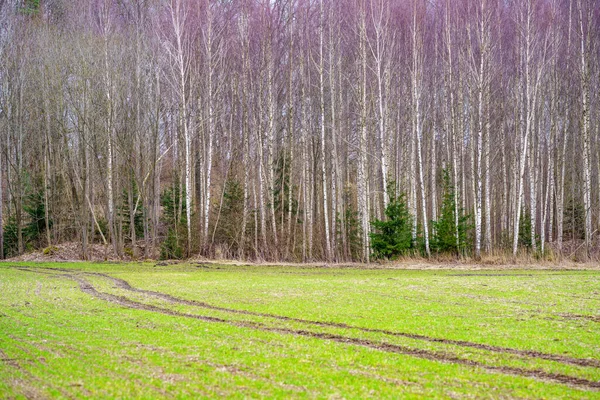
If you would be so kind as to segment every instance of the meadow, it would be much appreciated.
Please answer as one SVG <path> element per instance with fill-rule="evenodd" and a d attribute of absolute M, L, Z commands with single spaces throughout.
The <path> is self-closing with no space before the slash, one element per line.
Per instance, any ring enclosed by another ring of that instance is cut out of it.
<path fill-rule="evenodd" d="M 0 398 L 358 398 L 600 398 L 600 270 L 433 269 L 421 270 L 352 267 L 225 265 L 209 263 L 185 263 L 170 265 L 143 263 L 0 263 Z"/>

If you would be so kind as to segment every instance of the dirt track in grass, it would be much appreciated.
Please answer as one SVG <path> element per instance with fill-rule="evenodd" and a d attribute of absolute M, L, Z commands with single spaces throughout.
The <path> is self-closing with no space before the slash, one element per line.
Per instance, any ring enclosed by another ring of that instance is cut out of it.
<path fill-rule="evenodd" d="M 199 307 L 212 310 L 251 316 L 263 317 L 318 326 L 356 330 L 364 332 L 384 334 L 389 336 L 404 337 L 412 339 L 471 348 L 499 353 L 512 354 L 579 366 L 600 368 L 600 361 L 592 359 L 583 359 L 554 354 L 490 345 L 466 341 L 439 338 L 409 333 L 362 327 L 342 323 L 310 320 L 268 313 L 264 313 L 221 307 L 194 300 L 184 299 L 160 292 L 136 288 L 126 281 L 106 274 L 94 272 L 77 272 L 82 274 L 102 277 L 110 280 L 120 289 L 143 294 L 162 299 L 172 303 Z M 70 273 L 72 270 L 57 268 L 42 268 L 45 269 Z"/>
<path fill-rule="evenodd" d="M 546 371 L 505 366 L 488 365 L 480 362 L 461 358 L 451 354 L 421 349 L 416 349 L 398 345 L 354 338 L 335 334 L 269 326 L 258 322 L 249 321 L 229 320 L 222 318 L 185 313 L 132 300 L 124 296 L 119 296 L 99 291 L 81 275 L 99 276 L 110 280 L 116 284 L 118 288 L 159 298 L 175 303 L 240 314 L 265 317 L 313 325 L 357 330 L 374 333 L 381 333 L 393 336 L 399 336 L 433 342 L 474 348 L 496 352 L 520 355 L 588 367 L 600 367 L 600 363 L 596 360 L 580 359 L 557 355 L 460 341 L 375 329 L 357 327 L 345 324 L 306 320 L 284 316 L 218 307 L 206 303 L 178 298 L 164 293 L 134 288 L 126 281 L 106 274 L 77 271 L 55 268 L 45 268 L 59 273 L 46 272 L 18 266 L 20 270 L 47 274 L 70 279 L 78 283 L 81 291 L 99 299 L 128 308 L 148 311 L 178 317 L 190 318 L 207 322 L 218 323 L 270 332 L 327 340 L 345 344 L 355 345 L 382 351 L 416 357 L 429 360 L 477 367 L 488 371 L 549 381 L 582 387 L 588 389 L 600 390 L 600 382 Z"/>

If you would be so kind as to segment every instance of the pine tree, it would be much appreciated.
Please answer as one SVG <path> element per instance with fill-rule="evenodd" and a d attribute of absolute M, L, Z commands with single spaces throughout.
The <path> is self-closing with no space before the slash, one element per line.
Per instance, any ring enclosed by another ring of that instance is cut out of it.
<path fill-rule="evenodd" d="M 381 220 L 375 219 L 371 223 L 373 229 L 370 234 L 373 259 L 394 259 L 409 252 L 413 246 L 412 239 L 412 218 L 409 212 L 404 193 L 398 196 L 394 196 L 393 183 L 390 183 L 391 188 L 388 188 L 389 200 L 388 205 L 385 210 L 386 220 Z"/>

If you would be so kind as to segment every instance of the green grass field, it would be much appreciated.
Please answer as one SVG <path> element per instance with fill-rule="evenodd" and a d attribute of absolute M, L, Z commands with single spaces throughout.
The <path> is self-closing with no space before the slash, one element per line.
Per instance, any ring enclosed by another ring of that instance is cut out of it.
<path fill-rule="evenodd" d="M 157 267 L 153 264 L 15 263 L 0 265 L 0 398 L 486 398 L 600 398 L 600 271 L 545 270 L 413 270 L 184 264 Z"/>

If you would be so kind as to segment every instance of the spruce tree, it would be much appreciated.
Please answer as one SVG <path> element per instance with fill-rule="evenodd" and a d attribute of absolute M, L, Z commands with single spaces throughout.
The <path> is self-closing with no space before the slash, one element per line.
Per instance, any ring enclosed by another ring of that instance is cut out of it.
<path fill-rule="evenodd" d="M 413 246 L 411 232 L 412 222 L 412 218 L 409 212 L 404 193 L 398 196 L 394 196 L 393 183 L 388 190 L 391 198 L 385 211 L 386 220 L 381 220 L 375 219 L 371 223 L 373 229 L 370 234 L 373 259 L 394 259 L 409 252 Z"/>
<path fill-rule="evenodd" d="M 459 255 L 465 250 L 467 242 L 467 233 L 469 226 L 468 224 L 469 216 L 464 214 L 462 209 L 459 209 L 458 226 L 456 225 L 455 189 L 451 182 L 448 171 L 444 168 L 443 173 L 443 200 L 440 215 L 438 220 L 432 222 L 434 233 L 431 244 L 432 250 L 438 253 L 451 252 L 455 253 Z"/>
<path fill-rule="evenodd" d="M 181 188 L 179 180 L 176 180 L 172 187 L 166 189 L 162 192 L 160 200 L 163 210 L 162 221 L 167 229 L 166 238 L 161 245 L 161 259 L 180 259 L 185 256 L 183 240 L 186 236 L 187 221 L 185 212 L 186 208 L 185 187 Z"/>

